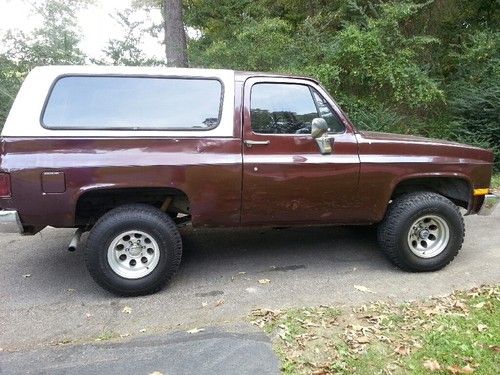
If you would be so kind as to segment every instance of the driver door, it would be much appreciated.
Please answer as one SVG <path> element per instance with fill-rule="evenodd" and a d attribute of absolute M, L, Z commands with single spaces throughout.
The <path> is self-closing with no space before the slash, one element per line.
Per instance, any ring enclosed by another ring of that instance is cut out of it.
<path fill-rule="evenodd" d="M 357 141 L 349 124 L 337 107 L 320 86 L 309 80 L 264 77 L 248 79 L 245 83 L 244 94 L 243 138 L 243 178 L 241 223 L 245 225 L 321 224 L 349 222 L 356 199 L 360 163 L 357 151 Z M 316 141 L 311 135 L 311 123 L 313 118 L 324 117 L 329 127 L 328 137 L 332 148 L 332 153 L 322 155 Z"/>

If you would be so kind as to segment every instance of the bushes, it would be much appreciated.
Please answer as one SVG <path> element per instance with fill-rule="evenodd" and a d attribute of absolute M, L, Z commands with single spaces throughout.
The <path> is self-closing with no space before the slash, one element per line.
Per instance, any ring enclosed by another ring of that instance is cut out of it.
<path fill-rule="evenodd" d="M 459 141 L 492 149 L 495 154 L 495 167 L 496 171 L 500 171 L 500 81 L 488 81 L 476 86 L 464 87 L 451 99 L 450 104 L 452 113 L 453 125 L 452 137 Z"/>
<path fill-rule="evenodd" d="M 291 54 L 292 39 L 290 35 L 291 27 L 288 22 L 277 18 L 263 18 L 258 22 L 254 20 L 249 20 L 238 29 L 238 33 L 234 34 L 229 41 L 223 39 L 214 41 L 208 45 L 202 40 L 198 43 L 194 41 L 191 43 L 190 50 L 192 57 L 191 59 L 194 64 L 219 68 L 231 68 L 244 70 L 271 71 L 276 70 L 276 67 L 285 66 Z"/>
<path fill-rule="evenodd" d="M 451 54 L 457 63 L 457 68 L 453 81 L 448 85 L 449 99 L 449 109 L 452 123 L 451 138 L 460 141 L 492 149 L 495 154 L 495 169 L 500 172 L 500 33 L 489 30 L 479 30 L 470 34 L 455 51 Z"/>
<path fill-rule="evenodd" d="M 6 119 L 12 104 L 22 81 L 23 76 L 18 72 L 17 65 L 0 54 L 0 130 L 1 130 Z"/>
<path fill-rule="evenodd" d="M 418 132 L 410 126 L 410 121 L 407 116 L 400 114 L 393 108 L 385 106 L 382 104 L 375 101 L 371 102 L 367 102 L 350 97 L 338 99 L 340 105 L 344 108 L 348 109 L 347 113 L 352 122 L 361 130 L 365 130 L 387 132 L 406 134 L 417 134 Z"/>

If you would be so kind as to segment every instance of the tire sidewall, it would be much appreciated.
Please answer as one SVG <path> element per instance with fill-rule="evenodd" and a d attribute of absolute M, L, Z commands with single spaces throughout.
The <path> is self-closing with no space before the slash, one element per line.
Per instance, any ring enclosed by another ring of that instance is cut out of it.
<path fill-rule="evenodd" d="M 460 215 L 454 207 L 441 201 L 435 201 L 430 204 L 423 202 L 412 209 L 398 225 L 396 232 L 398 235 L 398 246 L 401 250 L 401 258 L 410 267 L 425 271 L 430 271 L 442 268 L 443 264 L 447 264 L 450 260 L 454 258 L 461 246 L 463 239 L 463 226 Z M 412 225 L 416 220 L 425 215 L 435 215 L 440 217 L 445 221 L 449 228 L 449 241 L 445 248 L 436 256 L 429 258 L 421 258 L 414 254 L 410 248 L 407 240 L 409 231 Z"/>
<path fill-rule="evenodd" d="M 180 238 L 176 238 L 171 232 L 165 229 L 165 223 L 156 217 L 145 212 L 138 212 L 132 216 L 130 212 L 122 211 L 97 224 L 93 229 L 89 237 L 87 251 L 87 262 L 90 271 L 95 270 L 94 277 L 106 289 L 112 292 L 124 295 L 146 294 L 161 288 L 165 282 L 177 269 L 176 259 L 180 259 L 178 254 Z M 111 267 L 108 260 L 108 249 L 114 239 L 121 234 L 132 230 L 137 230 L 147 233 L 157 242 L 159 250 L 159 260 L 154 270 L 149 274 L 137 279 L 127 279 L 117 274 Z M 163 220 L 171 220 L 166 214 Z"/>

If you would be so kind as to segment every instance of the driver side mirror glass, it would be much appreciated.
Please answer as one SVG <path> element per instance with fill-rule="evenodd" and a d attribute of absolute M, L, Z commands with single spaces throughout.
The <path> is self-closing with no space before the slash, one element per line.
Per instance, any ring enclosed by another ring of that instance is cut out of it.
<path fill-rule="evenodd" d="M 325 134 L 328 130 L 328 125 L 325 119 L 321 118 L 315 118 L 312 120 L 311 127 L 311 136 L 314 138 L 318 138 Z"/>

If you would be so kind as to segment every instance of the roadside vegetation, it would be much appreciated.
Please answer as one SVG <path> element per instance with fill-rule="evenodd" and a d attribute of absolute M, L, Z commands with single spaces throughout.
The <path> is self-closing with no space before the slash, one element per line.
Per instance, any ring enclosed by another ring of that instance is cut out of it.
<path fill-rule="evenodd" d="M 500 173 L 497 173 L 492 176 L 491 187 L 496 190 L 500 190 Z"/>
<path fill-rule="evenodd" d="M 281 360 L 284 374 L 400 374 L 500 374 L 500 286 L 483 286 L 466 291 L 456 292 L 448 296 L 401 304 L 378 302 L 351 309 L 339 309 L 329 306 L 287 310 L 282 311 L 261 309 L 253 312 L 252 322 L 266 331 L 271 337 L 274 348 Z"/>

